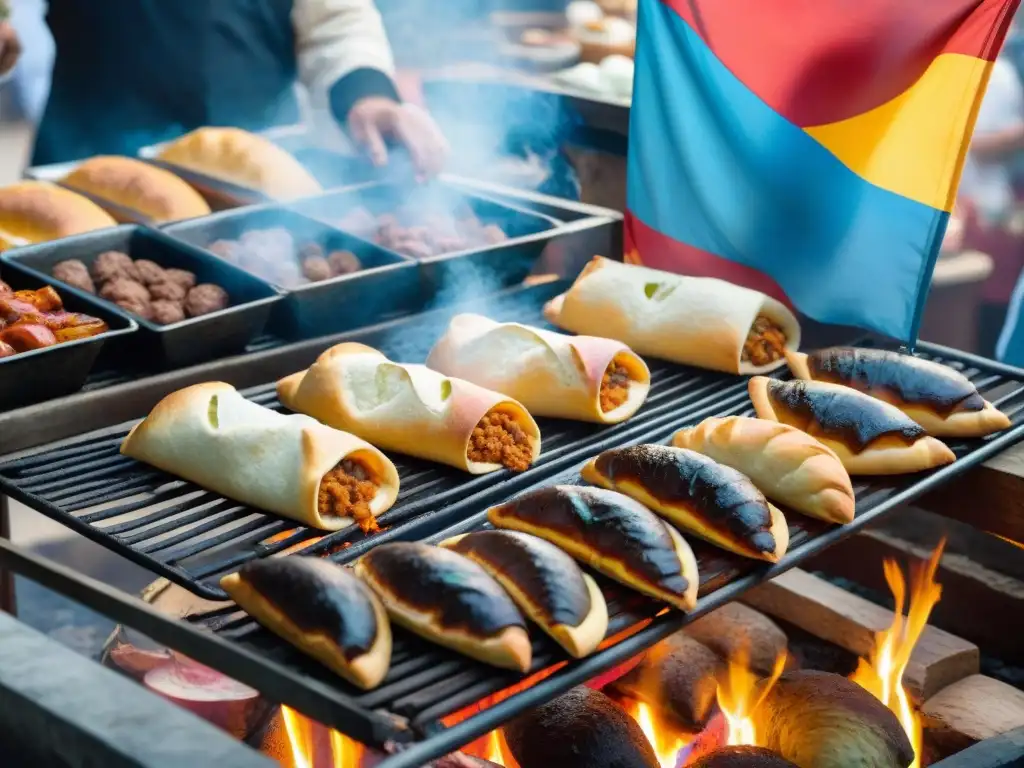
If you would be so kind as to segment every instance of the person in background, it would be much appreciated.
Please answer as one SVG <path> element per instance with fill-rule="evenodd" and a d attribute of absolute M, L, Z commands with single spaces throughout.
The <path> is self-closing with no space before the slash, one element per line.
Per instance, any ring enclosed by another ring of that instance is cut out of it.
<path fill-rule="evenodd" d="M 979 111 L 972 140 L 962 174 L 957 208 L 963 219 L 963 247 L 989 254 L 993 260 L 993 272 L 982 287 L 978 321 L 978 354 L 993 356 L 1014 285 L 1024 265 L 1024 220 L 1013 185 L 1014 168 L 1024 153 L 1024 89 L 1013 65 L 1006 57 L 1000 56 L 994 62 L 986 92 Z"/>
<path fill-rule="evenodd" d="M 101 0 L 49 0 L 46 20 L 54 39 L 56 51 L 50 94 L 37 135 L 32 162 L 39 165 L 103 154 L 136 154 L 140 147 L 172 139 L 203 125 L 231 125 L 254 131 L 299 121 L 299 110 L 294 87 L 297 80 L 307 87 L 314 110 L 329 111 L 378 166 L 387 162 L 389 141 L 405 145 L 418 171 L 429 176 L 441 170 L 448 148 L 437 126 L 425 111 L 402 103 L 392 77 L 394 60 L 374 0 Z"/>

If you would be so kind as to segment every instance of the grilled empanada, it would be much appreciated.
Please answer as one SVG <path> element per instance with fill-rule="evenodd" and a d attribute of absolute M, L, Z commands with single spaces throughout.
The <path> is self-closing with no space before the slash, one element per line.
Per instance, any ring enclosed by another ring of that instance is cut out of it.
<path fill-rule="evenodd" d="M 553 486 L 528 492 L 488 510 L 488 519 L 495 527 L 528 532 L 547 540 L 595 570 L 632 588 L 683 610 L 690 610 L 695 606 L 698 587 L 697 563 L 692 551 L 680 534 L 641 504 L 622 494 L 601 489 L 573 486 Z"/>
<path fill-rule="evenodd" d="M 895 406 L 935 437 L 977 437 L 1008 428 L 1010 419 L 981 396 L 976 388 L 965 376 L 947 366 L 910 355 L 886 350 L 834 347 L 805 354 L 787 350 L 787 359 L 791 370 L 798 379 L 821 381 L 850 387 Z"/>
<path fill-rule="evenodd" d="M 623 493 L 639 501 L 674 524 L 718 546 L 744 556 L 776 562 L 785 554 L 789 539 L 787 523 L 781 512 L 771 504 L 746 476 L 734 469 L 693 451 L 662 445 L 642 445 L 605 451 L 587 463 L 582 470 L 582 478 L 596 485 Z"/>
<path fill-rule="evenodd" d="M 784 381 L 755 376 L 749 381 L 748 389 L 757 414 L 761 418 L 788 424 L 808 433 L 832 449 L 851 475 L 898 474 L 925 470 L 953 462 L 956 457 L 945 444 L 926 434 L 926 430 L 894 406 L 850 388 L 830 383 L 810 381 Z"/>
<path fill-rule="evenodd" d="M 238 572 L 222 578 L 221 585 L 240 607 L 267 628 L 357 686 L 368 690 L 379 684 L 389 669 L 392 646 L 391 628 L 384 610 L 374 593 L 347 569 L 324 559 L 305 557 L 287 557 L 249 561 Z"/>
<path fill-rule="evenodd" d="M 476 561 L 502 585 L 523 612 L 574 657 L 583 657 L 595 650 L 604 637 L 608 623 L 607 607 L 602 593 L 593 578 L 583 572 L 572 558 L 556 546 L 538 537 L 517 531 L 501 530 L 482 530 L 452 538 L 440 544 Z"/>
<path fill-rule="evenodd" d="M 501 586 L 476 562 L 451 550 L 421 543 L 395 542 L 379 545 L 361 557 L 355 565 L 356 572 L 380 598 L 391 619 L 401 626 L 427 639 L 492 665 L 526 672 L 530 667 L 532 651 L 523 616 Z"/>
<path fill-rule="evenodd" d="M 742 472 L 770 499 L 786 505 L 795 511 L 832 523 L 848 523 L 854 518 L 855 500 L 849 475 L 839 458 L 832 449 L 795 427 L 767 420 L 740 416 L 707 418 L 696 427 L 681 430 L 671 439 L 674 446 L 695 451 Z"/>

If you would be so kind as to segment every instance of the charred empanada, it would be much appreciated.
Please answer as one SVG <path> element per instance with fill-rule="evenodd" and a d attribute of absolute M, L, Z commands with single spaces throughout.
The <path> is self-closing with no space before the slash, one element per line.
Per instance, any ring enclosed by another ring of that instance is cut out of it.
<path fill-rule="evenodd" d="M 786 553 L 789 538 L 786 520 L 780 511 L 766 500 L 764 496 L 744 474 L 694 451 L 662 445 L 641 445 L 605 451 L 587 463 L 582 470 L 582 478 L 596 485 L 623 493 L 637 500 L 684 530 L 695 534 L 718 546 L 744 556 L 776 562 Z"/>
<path fill-rule="evenodd" d="M 517 531 L 503 530 L 482 530 L 452 538 L 440 544 L 477 562 L 502 585 L 523 612 L 574 657 L 583 657 L 595 650 L 604 637 L 608 623 L 607 607 L 602 593 L 593 578 L 583 572 L 570 556 L 554 545 L 538 537 Z"/>

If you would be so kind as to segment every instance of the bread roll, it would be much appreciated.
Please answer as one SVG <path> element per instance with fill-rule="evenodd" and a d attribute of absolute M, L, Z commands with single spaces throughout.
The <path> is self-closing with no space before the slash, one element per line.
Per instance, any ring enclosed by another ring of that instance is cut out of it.
<path fill-rule="evenodd" d="M 683 610 L 690 610 L 695 606 L 699 583 L 696 560 L 691 549 L 675 529 L 665 523 L 644 506 L 623 494 L 602 489 L 572 486 L 552 486 L 527 492 L 488 510 L 488 519 L 495 527 L 532 533 L 554 544 L 578 560 L 620 583 Z"/>
<path fill-rule="evenodd" d="M 116 221 L 98 206 L 83 196 L 49 183 L 36 181 L 23 181 L 0 189 L 0 250 L 34 243 L 43 242 L 105 228 L 116 226 Z"/>
<path fill-rule="evenodd" d="M 221 585 L 240 607 L 265 627 L 322 663 L 345 679 L 363 689 L 373 688 L 382 681 L 389 668 L 392 646 L 390 625 L 383 607 L 372 591 L 349 570 L 326 559 L 307 557 L 284 557 L 249 561 L 238 572 L 221 578 Z"/>
<path fill-rule="evenodd" d="M 707 418 L 696 427 L 681 430 L 671 439 L 674 446 L 695 451 L 742 472 L 769 498 L 803 514 L 833 523 L 848 523 L 854 519 L 855 499 L 849 475 L 839 458 L 832 449 L 795 427 L 767 420 L 740 416 Z"/>
<path fill-rule="evenodd" d="M 399 482 L 395 466 L 379 450 L 352 435 L 327 427 L 304 415 L 284 415 L 247 400 L 227 383 L 207 382 L 183 389 L 166 396 L 143 421 L 134 426 L 120 447 L 121 453 L 183 478 L 222 495 L 330 532 L 357 522 L 365 530 L 376 530 L 375 517 L 390 508 L 396 499 Z"/>
<path fill-rule="evenodd" d="M 620 342 L 592 336 L 569 336 L 515 323 L 499 323 L 477 314 L 459 314 L 452 319 L 446 332 L 431 350 L 426 363 L 428 367 L 502 393 L 522 403 L 533 415 L 610 424 L 627 420 L 641 407 L 650 388 L 650 373 L 641 358 Z"/>
<path fill-rule="evenodd" d="M 603 595 L 593 578 L 583 572 L 569 555 L 543 539 L 517 531 L 497 530 L 481 530 L 442 541 L 441 546 L 451 549 L 477 562 L 505 589 L 523 612 L 574 657 L 579 658 L 592 653 L 604 638 L 608 623 L 607 607 Z"/>
<path fill-rule="evenodd" d="M 321 185 L 292 155 L 266 138 L 237 128 L 223 127 L 203 127 L 189 133 L 165 147 L 156 158 L 162 162 L 202 175 L 255 191 L 275 200 L 288 200 L 317 194 L 322 191 Z"/>
<path fill-rule="evenodd" d="M 544 316 L 555 325 L 575 333 L 598 335 L 622 341 L 638 354 L 725 372 L 744 374 L 769 372 L 785 364 L 784 349 L 798 349 L 801 329 L 793 313 L 781 303 L 761 293 L 715 279 L 687 277 L 635 265 L 628 265 L 597 256 L 589 263 L 566 293 L 545 305 Z"/>
<path fill-rule="evenodd" d="M 910 355 L 886 350 L 834 347 L 806 354 L 787 350 L 787 359 L 791 370 L 798 379 L 821 381 L 848 386 L 897 407 L 932 435 L 939 437 L 979 437 L 1008 428 L 1011 424 L 1009 418 L 981 396 L 976 388 L 965 376 L 947 366 Z"/>
<path fill-rule="evenodd" d="M 378 351 L 358 343 L 344 343 L 326 350 L 309 369 L 278 381 L 277 392 L 282 403 L 294 410 L 311 416 L 326 424 L 355 434 L 386 450 L 392 450 L 449 465 L 477 475 L 505 468 L 523 471 L 540 456 L 540 433 L 535 421 L 521 404 L 512 399 L 459 379 L 448 378 L 421 365 L 394 364 Z"/>
<path fill-rule="evenodd" d="M 355 565 L 356 572 L 380 598 L 393 621 L 422 637 L 494 666 L 526 672 L 531 667 L 532 649 L 522 616 L 506 592 L 480 565 L 458 553 L 442 548 L 414 542 L 396 542 L 379 545 L 360 558 Z"/>
<path fill-rule="evenodd" d="M 748 383 L 749 393 L 758 417 L 794 426 L 812 436 L 833 450 L 851 475 L 900 474 L 925 470 L 953 462 L 956 457 L 945 444 L 927 435 L 926 430 L 895 407 L 848 387 L 816 381 L 784 381 L 754 376 Z"/>
<path fill-rule="evenodd" d="M 718 546 L 744 556 L 776 562 L 786 553 L 789 537 L 785 518 L 742 473 L 693 451 L 661 445 L 640 445 L 605 451 L 587 463 L 581 473 L 584 479 L 596 485 L 628 495 L 684 530 L 691 532 Z"/>
<path fill-rule="evenodd" d="M 114 156 L 97 156 L 84 161 L 61 180 L 61 184 L 133 213 L 131 220 L 161 223 L 207 215 L 212 211 L 200 194 L 171 172 L 136 159 Z M 115 210 L 111 212 L 116 216 L 119 212 Z"/>

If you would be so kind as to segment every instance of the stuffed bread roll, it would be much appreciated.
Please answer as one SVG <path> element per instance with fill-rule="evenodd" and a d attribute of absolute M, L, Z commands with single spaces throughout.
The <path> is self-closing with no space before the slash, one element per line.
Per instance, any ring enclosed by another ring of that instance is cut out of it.
<path fill-rule="evenodd" d="M 385 450 L 392 450 L 456 467 L 472 474 L 482 474 L 503 468 L 525 471 L 540 454 L 541 441 L 538 425 L 522 405 L 512 399 L 459 379 L 449 378 L 422 365 L 396 364 L 375 349 L 356 343 L 344 343 L 326 350 L 309 369 L 278 381 L 278 399 L 290 409 L 307 414 L 328 425 L 354 433 Z"/>
<path fill-rule="evenodd" d="M 753 377 L 748 384 L 748 390 L 758 417 L 794 426 L 814 437 L 833 450 L 851 475 L 898 474 L 920 471 L 954 462 L 955 456 L 945 444 L 926 434 L 926 430 L 895 407 L 851 388 L 829 383 L 810 381 L 782 381 L 765 377 Z"/>
<path fill-rule="evenodd" d="M 782 513 L 767 501 L 750 479 L 736 470 L 693 451 L 661 445 L 640 445 L 605 451 L 587 463 L 581 473 L 584 479 L 596 485 L 628 495 L 676 525 L 718 546 L 744 556 L 776 562 L 785 554 L 789 539 L 788 526 Z"/>
<path fill-rule="evenodd" d="M 221 578 L 221 585 L 237 604 L 262 625 L 358 687 L 367 689 L 378 686 L 389 669 L 392 647 L 392 635 L 386 612 L 372 591 L 348 569 L 324 559 L 309 557 L 285 557 L 249 561 L 238 572 Z"/>
<path fill-rule="evenodd" d="M 535 416 L 572 419 L 600 423 L 618 423 L 631 417 L 642 405 L 650 388 L 650 373 L 642 359 L 621 342 L 592 336 L 569 336 L 515 323 L 499 323 L 477 314 L 460 314 L 452 319 L 446 332 L 433 348 L 427 360 L 427 366 L 444 374 L 461 378 L 518 400 Z"/>
<path fill-rule="evenodd" d="M 448 539 L 440 544 L 477 562 L 504 588 L 523 612 L 574 657 L 580 658 L 593 652 L 604 638 L 608 624 L 607 606 L 602 593 L 593 578 L 583 572 L 572 558 L 556 546 L 538 537 L 517 531 L 499 530 L 482 530 Z"/>
<path fill-rule="evenodd" d="M 622 494 L 601 489 L 575 486 L 554 486 L 527 492 L 488 510 L 488 519 L 494 527 L 521 531 L 541 537 L 597 571 L 637 591 L 663 601 L 682 610 L 690 610 L 695 606 L 699 584 L 696 559 L 689 546 L 678 532 L 641 504 Z"/>
<path fill-rule="evenodd" d="M 545 306 L 545 317 L 555 325 L 573 332 L 595 334 L 625 342 L 638 354 L 730 373 L 748 374 L 768 372 L 784 364 L 784 351 L 799 347 L 800 327 L 794 315 L 781 303 L 761 293 L 715 279 L 686 277 L 635 265 L 629 265 L 595 256 L 564 295 L 558 296 Z"/>
<path fill-rule="evenodd" d="M 361 557 L 355 565 L 356 572 L 379 597 L 393 621 L 424 638 L 494 666 L 527 672 L 531 664 L 532 650 L 524 619 L 507 593 L 479 564 L 462 555 L 444 548 L 411 542 L 394 542 L 380 545 Z"/>
<path fill-rule="evenodd" d="M 707 418 L 696 427 L 679 430 L 671 440 L 674 446 L 695 451 L 743 473 L 769 498 L 803 514 L 833 523 L 848 523 L 854 519 L 855 499 L 849 474 L 833 450 L 804 432 L 792 426 L 767 420 L 740 416 Z"/>
<path fill-rule="evenodd" d="M 886 350 L 833 347 L 805 354 L 787 350 L 787 358 L 790 369 L 798 379 L 821 381 L 847 386 L 895 406 L 935 437 L 977 437 L 1008 428 L 1011 423 L 1008 417 L 983 398 L 973 384 L 962 374 L 944 365 L 909 355 Z"/>
<path fill-rule="evenodd" d="M 327 427 L 303 415 L 286 416 L 247 400 L 229 384 L 210 381 L 183 389 L 166 396 L 143 421 L 133 427 L 121 446 L 121 453 L 183 478 L 224 496 L 329 531 L 339 530 L 355 522 L 365 531 L 376 530 L 375 517 L 390 508 L 396 499 L 399 483 L 396 467 L 379 450 L 353 435 Z"/>

